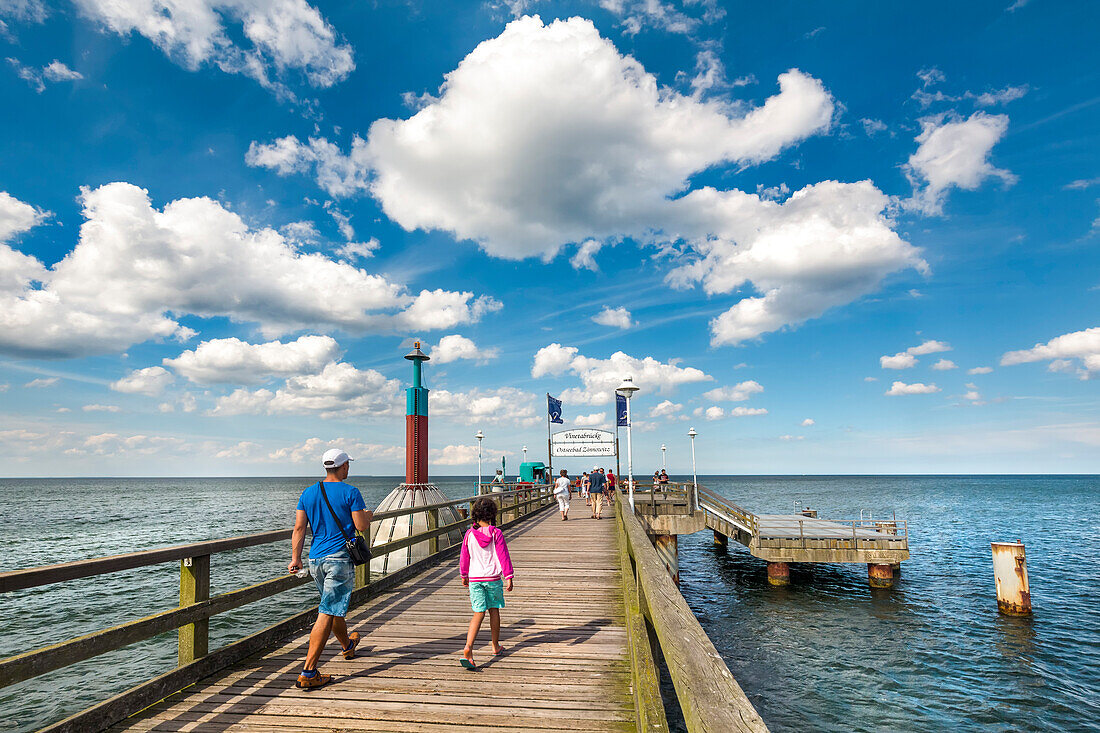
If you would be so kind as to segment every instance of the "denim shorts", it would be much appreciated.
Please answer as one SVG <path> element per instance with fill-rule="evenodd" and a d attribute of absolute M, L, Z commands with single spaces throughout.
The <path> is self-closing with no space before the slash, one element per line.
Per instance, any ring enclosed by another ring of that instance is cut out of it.
<path fill-rule="evenodd" d="M 505 608 L 504 593 L 504 581 L 499 579 L 494 581 L 471 581 L 468 586 L 472 609 L 475 613 L 484 612 L 490 608 Z"/>
<path fill-rule="evenodd" d="M 343 552 L 318 559 L 309 558 L 309 573 L 314 579 L 321 596 L 319 612 L 330 616 L 345 617 L 348 610 L 351 594 L 354 588 L 355 571 L 354 566 L 346 553 Z"/>

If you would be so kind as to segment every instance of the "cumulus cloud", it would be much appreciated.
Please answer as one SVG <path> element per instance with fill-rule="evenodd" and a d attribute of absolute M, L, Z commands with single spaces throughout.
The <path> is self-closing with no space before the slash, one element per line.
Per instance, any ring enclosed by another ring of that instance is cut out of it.
<path fill-rule="evenodd" d="M 320 469 L 323 453 L 332 448 L 337 448 L 346 452 L 353 460 L 352 469 L 356 475 L 370 472 L 372 466 L 380 462 L 403 461 L 405 454 L 405 446 L 393 446 L 365 443 L 355 439 L 341 438 L 326 440 L 314 436 L 300 443 L 276 449 L 268 454 L 268 458 L 275 461 L 285 461 L 298 464 L 313 464 Z"/>
<path fill-rule="evenodd" d="M 949 370 L 957 368 L 956 363 L 951 360 L 944 358 L 942 358 L 930 367 L 934 370 Z"/>
<path fill-rule="evenodd" d="M 400 395 L 400 381 L 388 378 L 373 369 L 360 370 L 348 363 L 334 362 L 328 364 L 317 374 L 295 376 L 287 379 L 283 385 L 274 391 L 263 389 L 252 391 L 242 388 L 218 399 L 210 414 L 217 416 L 228 416 L 244 414 L 294 415 L 315 414 L 324 417 L 390 416 L 399 414 L 403 407 Z"/>
<path fill-rule="evenodd" d="M 173 375 L 159 365 L 142 369 L 134 370 L 124 377 L 110 385 L 111 389 L 118 392 L 151 396 L 156 396 L 162 393 L 165 388 L 174 381 Z"/>
<path fill-rule="evenodd" d="M 264 336 L 272 337 L 303 328 L 341 329 L 354 333 L 441 329 L 475 321 L 501 305 L 490 297 L 440 290 L 409 294 L 403 286 L 317 254 L 303 254 L 274 229 L 250 229 L 239 216 L 209 198 L 178 199 L 159 210 L 152 207 L 147 191 L 126 183 L 114 183 L 82 192 L 84 220 L 77 246 L 52 268 L 0 244 L 0 351 L 26 356 L 68 357 L 121 351 L 133 344 L 155 339 L 189 339 L 195 333 L 175 320 L 184 313 L 205 317 L 223 316 L 238 322 L 258 323 Z M 318 298 L 318 292 L 339 291 L 339 298 Z"/>
<path fill-rule="evenodd" d="M 0 191 L 0 243 L 4 243 L 40 224 L 53 214 L 49 213 L 17 199 L 6 192 Z M 5 249 L 0 249 L 0 276 L 2 276 L 6 266 L 12 265 L 3 262 Z M 4 284 L 0 280 L 0 288 Z"/>
<path fill-rule="evenodd" d="M 649 413 L 649 418 L 670 418 L 675 416 L 683 410 L 683 405 L 671 401 L 666 399 L 662 401 L 652 408 Z"/>
<path fill-rule="evenodd" d="M 471 339 L 456 334 L 444 336 L 436 346 L 430 349 L 430 356 L 432 360 L 440 364 L 448 363 L 461 359 L 472 360 L 482 364 L 499 357 L 499 349 L 493 348 L 479 348 Z"/>
<path fill-rule="evenodd" d="M 632 376 L 635 384 L 649 393 L 671 393 L 684 384 L 712 381 L 712 377 L 693 367 L 681 367 L 676 360 L 662 362 L 649 356 L 639 359 L 618 350 L 607 359 L 592 358 L 579 354 L 578 349 L 554 343 L 539 350 L 533 360 L 532 377 L 555 376 L 568 372 L 580 378 L 583 386 L 579 388 L 569 388 L 562 393 L 562 399 L 594 405 L 604 404 L 612 401 L 615 388 L 620 384 L 625 376 Z"/>
<path fill-rule="evenodd" d="M 450 466 L 469 466 L 478 464 L 479 449 L 477 445 L 448 445 L 441 448 L 430 449 L 430 461 L 431 465 Z M 500 450 L 493 448 L 485 448 L 481 455 L 493 455 L 494 457 L 502 455 L 514 455 L 513 451 Z"/>
<path fill-rule="evenodd" d="M 600 325 L 617 328 L 625 330 L 631 328 L 634 324 L 631 314 L 625 307 L 620 307 L 613 309 L 606 305 L 597 315 L 592 317 L 592 321 Z"/>
<path fill-rule="evenodd" d="M 951 346 L 944 342 L 933 340 L 927 340 L 917 346 L 911 347 L 907 349 L 906 353 L 917 356 L 943 352 L 952 350 Z"/>
<path fill-rule="evenodd" d="M 904 170 L 914 190 L 913 197 L 906 202 L 907 206 L 926 215 L 938 215 L 942 213 L 947 193 L 952 187 L 967 190 L 976 190 L 987 177 L 999 178 L 1008 186 L 1017 180 L 1011 172 L 994 167 L 989 160 L 993 146 L 1003 138 L 1010 119 L 1005 115 L 990 115 L 983 112 L 977 112 L 966 119 L 953 115 L 941 115 L 921 119 L 922 133 L 915 138 L 919 145 L 917 150 L 908 160 Z"/>
<path fill-rule="evenodd" d="M 103 412 L 116 413 L 120 411 L 120 407 L 114 405 L 96 404 L 83 405 L 82 410 L 86 412 Z"/>
<path fill-rule="evenodd" d="M 51 387 L 59 382 L 59 377 L 48 377 L 46 378 L 36 378 L 24 384 L 24 388 L 30 388 L 30 389 Z"/>
<path fill-rule="evenodd" d="M 906 352 L 901 352 L 892 356 L 884 356 L 880 357 L 880 364 L 882 369 L 905 369 L 914 367 L 919 362 L 914 356 Z"/>
<path fill-rule="evenodd" d="M 73 0 L 83 13 L 106 29 L 124 37 L 134 33 L 144 36 L 174 61 L 193 71 L 210 62 L 226 73 L 247 75 L 264 86 L 289 95 L 284 84 L 287 70 L 299 71 L 312 86 L 326 88 L 346 78 L 355 68 L 352 46 L 342 43 L 317 9 L 304 0 L 189 0 L 185 2 L 170 0 Z"/>
<path fill-rule="evenodd" d="M 706 420 L 711 421 L 720 419 L 725 416 L 725 411 L 720 406 L 711 406 L 704 409 L 703 412 L 703 416 Z"/>
<path fill-rule="evenodd" d="M 758 416 L 768 414 L 768 410 L 764 408 L 750 408 L 742 406 L 738 406 L 729 410 L 727 414 L 731 417 Z"/>
<path fill-rule="evenodd" d="M 360 136 L 353 136 L 349 153 L 345 155 L 337 145 L 324 138 L 309 138 L 305 144 L 292 134 L 268 144 L 252 142 L 245 156 L 246 163 L 251 166 L 271 169 L 284 176 L 296 173 L 313 172 L 318 185 L 333 197 L 344 197 L 365 191 L 369 188 L 369 171 L 370 161 L 366 143 Z"/>
<path fill-rule="evenodd" d="M 994 370 L 990 367 L 986 366 L 982 366 L 969 369 L 967 372 L 970 375 L 974 375 L 987 374 L 992 372 Z"/>
<path fill-rule="evenodd" d="M 1080 331 L 1064 334 L 1053 339 L 1044 344 L 1036 344 L 1034 348 L 1007 352 L 1001 357 L 1000 364 L 1004 366 L 1041 361 L 1050 361 L 1048 368 L 1052 371 L 1070 371 L 1079 361 L 1080 367 L 1077 373 L 1083 379 L 1087 379 L 1095 372 L 1100 371 L 1100 327 L 1094 327 Z"/>
<path fill-rule="evenodd" d="M 466 392 L 455 392 L 439 389 L 431 391 L 429 399 L 429 411 L 434 416 L 448 418 L 467 424 L 515 424 L 529 427 L 540 424 L 545 416 L 545 398 L 541 398 L 542 413 L 535 409 L 540 403 L 540 398 L 532 393 L 511 387 L 475 389 Z"/>
<path fill-rule="evenodd" d="M 40 69 L 23 65 L 18 59 L 8 57 L 7 61 L 13 66 L 19 76 L 34 88 L 36 92 L 41 93 L 45 91 L 47 82 L 53 83 L 67 81 L 74 81 L 84 79 L 83 75 L 56 59 Z"/>
<path fill-rule="evenodd" d="M 572 422 L 579 427 L 592 427 L 605 425 L 607 422 L 607 413 L 600 412 L 586 415 L 578 415 Z"/>
<path fill-rule="evenodd" d="M 327 364 L 336 360 L 343 352 L 332 337 L 311 335 L 286 343 L 274 341 L 253 345 L 236 338 L 216 339 L 202 342 L 193 350 L 185 351 L 174 359 L 166 358 L 162 362 L 190 381 L 203 384 L 230 383 L 244 385 L 260 384 L 273 377 L 287 377 L 320 372 Z"/>
<path fill-rule="evenodd" d="M 849 184 L 829 180 L 795 191 L 783 204 L 740 191 L 718 191 L 708 187 L 691 192 L 680 199 L 683 231 L 700 233 L 687 240 L 700 259 L 672 270 L 668 280 L 676 287 L 699 281 L 708 294 L 732 293 L 751 285 L 757 294 L 743 299 L 711 322 L 712 345 L 737 344 L 791 324 L 798 324 L 873 292 L 888 275 L 904 268 L 928 269 L 916 248 L 901 239 L 893 229 L 894 222 L 885 215 L 890 200 L 869 181 Z"/>
<path fill-rule="evenodd" d="M 749 399 L 754 394 L 762 393 L 765 389 L 757 382 L 753 380 L 748 380 L 732 386 L 715 388 L 704 393 L 703 397 L 712 401 L 744 401 Z"/>
<path fill-rule="evenodd" d="M 941 390 L 934 384 L 915 383 L 909 384 L 899 381 L 894 381 L 890 389 L 885 394 L 889 396 L 911 395 L 918 394 L 929 394 L 938 392 Z"/>
<path fill-rule="evenodd" d="M 801 425 L 805 427 L 812 426 L 816 423 L 815 422 L 812 418 L 805 418 L 801 423 Z"/>

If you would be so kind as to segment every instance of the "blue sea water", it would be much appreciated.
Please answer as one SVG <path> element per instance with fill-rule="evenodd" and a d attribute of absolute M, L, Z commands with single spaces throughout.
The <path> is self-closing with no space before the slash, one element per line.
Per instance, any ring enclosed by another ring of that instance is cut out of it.
<path fill-rule="evenodd" d="M 861 511 L 910 520 L 912 559 L 904 564 L 899 585 L 888 592 L 868 588 L 865 566 L 793 566 L 789 588 L 773 588 L 766 583 L 765 565 L 733 542 L 725 552 L 714 547 L 709 532 L 680 538 L 680 564 L 683 595 L 772 731 L 1098 731 L 1100 718 L 1100 615 L 1096 610 L 1100 563 L 1100 476 L 755 477 L 701 476 L 700 482 L 754 512 L 789 512 L 795 503 L 816 507 L 823 517 L 858 518 Z M 0 480 L 0 520 L 6 532 L 0 571 L 289 527 L 298 495 L 309 480 L 298 478 L 250 479 L 80 479 Z M 6 594 L 0 601 L 0 658 L 167 609 L 178 602 L 178 565 L 167 564 Z M 0 730 L 30 731 L 172 668 L 177 650 L 172 632 L 0 691 Z M 1030 619 L 1002 617 L 996 609 L 989 541 L 1024 540 L 1035 611 Z M 212 593 L 222 592 L 286 573 L 289 541 L 217 555 L 212 560 Z M 317 602 L 309 585 L 212 619 L 212 649 Z M 394 478 L 352 478 L 372 506 L 398 482 Z M 470 493 L 470 478 L 436 479 L 451 497 Z"/>

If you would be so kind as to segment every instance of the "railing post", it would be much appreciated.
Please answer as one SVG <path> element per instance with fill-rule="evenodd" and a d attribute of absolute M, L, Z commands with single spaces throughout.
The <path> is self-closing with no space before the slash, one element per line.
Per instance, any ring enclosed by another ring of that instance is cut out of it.
<path fill-rule="evenodd" d="M 355 576 L 354 587 L 357 589 L 362 588 L 368 585 L 370 581 L 370 563 L 366 563 L 364 564 L 355 566 Z"/>
<path fill-rule="evenodd" d="M 203 555 L 181 560 L 180 573 L 180 607 L 192 605 L 198 602 L 208 600 L 210 596 L 210 555 Z M 208 652 L 209 619 L 205 619 L 180 627 L 178 631 L 178 666 L 183 666 L 205 656 Z"/>
<path fill-rule="evenodd" d="M 799 524 L 801 545 L 804 550 L 806 547 L 806 543 L 804 535 L 804 520 L 800 519 Z"/>
<path fill-rule="evenodd" d="M 438 529 L 438 524 L 439 516 L 437 507 L 427 510 L 427 528 L 429 532 Z M 429 538 L 429 554 L 436 554 L 439 550 L 439 537 L 437 535 Z"/>

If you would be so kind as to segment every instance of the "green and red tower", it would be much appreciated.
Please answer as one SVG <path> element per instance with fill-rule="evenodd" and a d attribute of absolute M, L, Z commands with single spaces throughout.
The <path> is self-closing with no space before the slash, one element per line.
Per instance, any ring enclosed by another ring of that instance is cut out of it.
<path fill-rule="evenodd" d="M 413 351 L 404 357 L 413 362 L 413 378 L 412 385 L 406 389 L 406 471 L 405 484 L 413 486 L 428 484 L 428 389 L 422 386 L 422 363 L 431 358 L 420 350 L 420 341 L 415 341 Z"/>

